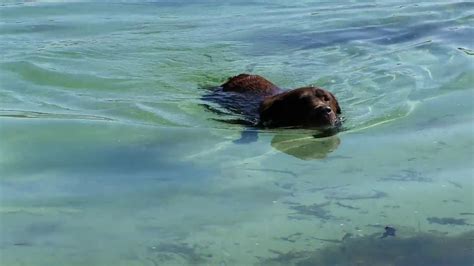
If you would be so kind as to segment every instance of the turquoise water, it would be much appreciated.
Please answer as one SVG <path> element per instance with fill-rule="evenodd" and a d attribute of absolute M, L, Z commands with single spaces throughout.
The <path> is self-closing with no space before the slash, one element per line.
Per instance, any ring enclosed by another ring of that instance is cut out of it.
<path fill-rule="evenodd" d="M 316 265 L 345 265 L 333 249 L 354 248 L 354 243 L 377 244 L 370 252 L 384 252 L 380 245 L 395 244 L 390 248 L 408 247 L 434 259 L 436 247 L 423 247 L 424 243 L 461 243 L 458 251 L 471 253 L 474 218 L 473 176 L 474 96 L 474 4 L 467 1 L 383 1 L 241 1 L 161 1 L 147 2 L 99 3 L 84 2 L 70 3 L 4 1 L 0 5 L 0 229 L 0 264 L 7 265 L 308 265 L 322 258 L 332 258 Z M 279 130 L 258 130 L 258 141 L 248 144 L 235 144 L 244 128 L 214 120 L 222 117 L 203 108 L 204 87 L 215 86 L 240 72 L 258 73 L 284 88 L 315 84 L 329 89 L 339 98 L 345 118 L 345 131 L 333 137 L 314 139 L 309 131 Z M 456 254 L 458 260 L 447 258 L 444 265 L 473 265 L 474 257 Z M 387 224 L 397 229 L 397 236 L 379 239 Z M 353 260 L 362 265 L 394 265 L 369 262 L 367 258 Z M 438 254 L 454 254 L 443 246 Z M 411 240 L 428 239 L 410 247 Z M 472 239 L 468 244 L 451 238 Z"/>

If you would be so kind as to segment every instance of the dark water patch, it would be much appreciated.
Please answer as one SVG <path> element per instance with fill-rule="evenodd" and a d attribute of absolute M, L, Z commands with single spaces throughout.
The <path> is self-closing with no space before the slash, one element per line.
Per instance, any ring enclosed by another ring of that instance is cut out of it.
<path fill-rule="evenodd" d="M 301 260 L 299 259 L 304 258 L 307 256 L 307 252 L 303 251 L 298 251 L 282 252 L 275 250 L 270 249 L 269 251 L 277 255 L 278 256 L 274 259 L 264 259 L 260 257 L 259 258 L 261 262 L 260 265 L 290 265 L 296 261 Z"/>
<path fill-rule="evenodd" d="M 456 182 L 452 181 L 449 181 L 447 182 L 451 184 L 455 187 L 461 189 L 463 188 L 462 185 Z"/>
<path fill-rule="evenodd" d="M 170 265 L 169 263 L 175 263 L 179 261 L 184 261 L 192 265 L 205 263 L 212 255 L 210 254 L 203 254 L 199 252 L 199 247 L 195 245 L 190 245 L 186 243 L 164 243 L 154 246 L 148 248 L 148 252 L 151 257 L 147 258 L 155 265 L 161 265 L 165 264 Z"/>
<path fill-rule="evenodd" d="M 400 205 L 385 205 L 382 207 L 386 208 L 399 209 L 400 207 Z"/>
<path fill-rule="evenodd" d="M 278 238 L 278 239 L 292 243 L 293 243 L 300 239 L 300 238 L 303 234 L 299 232 L 292 234 L 286 237 L 282 237 Z"/>
<path fill-rule="evenodd" d="M 338 206 L 348 209 L 353 210 L 358 210 L 361 208 L 357 207 L 356 207 L 349 205 L 344 204 L 340 202 L 339 202 L 334 203 Z"/>
<path fill-rule="evenodd" d="M 441 218 L 439 217 L 430 217 L 426 220 L 431 224 L 452 225 L 471 225 L 465 221 L 467 220 L 465 219 L 459 219 L 448 217 Z"/>
<path fill-rule="evenodd" d="M 366 227 L 377 228 L 383 228 L 384 226 L 380 224 L 367 224 Z"/>
<path fill-rule="evenodd" d="M 324 242 L 333 243 L 341 243 L 342 241 L 343 240 L 333 239 L 328 239 L 322 238 L 312 237 L 312 239 L 313 239 Z"/>
<path fill-rule="evenodd" d="M 293 183 L 284 183 L 274 182 L 274 183 L 276 186 L 285 190 L 292 190 L 294 188 L 295 184 Z"/>
<path fill-rule="evenodd" d="M 24 241 L 25 242 L 16 242 L 12 244 L 15 246 L 25 246 L 23 247 L 33 246 L 33 243 Z"/>
<path fill-rule="evenodd" d="M 326 208 L 332 202 L 324 202 L 326 203 L 307 205 L 296 205 L 290 206 L 290 209 L 295 210 L 296 210 L 298 214 L 302 215 L 318 217 L 316 218 L 323 220 L 328 220 L 334 218 L 331 214 Z"/>
<path fill-rule="evenodd" d="M 48 235 L 54 233 L 58 231 L 60 227 L 60 223 L 52 222 L 35 222 L 37 223 L 33 223 L 26 228 L 26 232 L 34 236 L 37 235 Z"/>
<path fill-rule="evenodd" d="M 420 233 L 406 238 L 394 237 L 380 239 L 376 235 L 361 237 L 354 237 L 350 238 L 345 241 L 340 241 L 321 250 L 301 251 L 297 251 L 291 250 L 287 252 L 269 250 L 278 256 L 272 258 L 260 259 L 259 265 L 280 265 L 313 266 L 338 265 L 342 266 L 357 265 L 383 266 L 388 265 L 398 266 L 407 265 L 418 265 L 445 266 L 449 265 L 464 266 L 470 266 L 474 264 L 474 231 L 470 231 L 456 236 L 448 236 L 430 233 Z"/>
<path fill-rule="evenodd" d="M 462 215 L 473 215 L 474 217 L 474 213 L 472 212 L 463 212 L 459 214 Z"/>
<path fill-rule="evenodd" d="M 137 231 L 148 234 L 159 235 L 161 236 L 166 235 L 167 231 L 167 229 L 162 226 L 150 225 L 139 225 L 134 228 L 137 230 Z"/>
<path fill-rule="evenodd" d="M 443 203 L 447 203 L 451 202 L 456 203 L 463 203 L 463 201 L 461 200 L 455 199 L 452 199 L 448 200 L 442 200 Z"/>
<path fill-rule="evenodd" d="M 410 169 L 405 169 L 396 174 L 393 174 L 387 177 L 377 179 L 379 180 L 377 181 L 392 181 L 411 182 L 432 182 L 434 181 L 430 178 L 424 177 L 423 174 L 417 171 Z"/>
<path fill-rule="evenodd" d="M 326 159 L 331 160 L 343 160 L 341 159 L 345 160 L 352 159 L 354 158 L 351 156 L 335 155 L 336 156 L 332 156 Z"/>
<path fill-rule="evenodd" d="M 288 220 L 298 221 L 311 220 L 311 219 L 306 216 L 293 215 L 289 215 L 287 216 Z"/>
<path fill-rule="evenodd" d="M 176 150 L 177 140 L 190 139 L 179 134 L 158 132 L 154 129 L 140 127 L 134 128 L 112 125 L 103 125 L 96 123 L 64 123 L 49 120 L 46 127 L 41 123 L 28 122 L 27 126 L 12 126 L 8 131 L 6 127 L 2 130 L 4 138 L 12 141 L 3 145 L 11 156 L 3 161 L 1 186 L 3 188 L 2 200 L 6 201 L 19 199 L 34 200 L 27 207 L 48 207 L 52 204 L 69 208 L 76 204 L 66 201 L 72 198 L 84 199 L 84 204 L 78 207 L 91 206 L 99 206 L 109 200 L 126 197 L 131 199 L 125 204 L 121 204 L 121 208 L 128 208 L 128 204 L 136 206 L 157 206 L 165 203 L 167 198 L 173 198 L 182 193 L 202 193 L 202 182 L 206 183 L 209 176 L 213 176 L 211 168 L 198 170 L 199 166 L 185 162 L 171 154 Z M 25 208 L 12 208 L 14 212 L 23 211 Z M 47 215 L 40 212 L 34 212 L 34 216 Z M 180 150 L 187 145 L 182 143 Z M 204 135 L 199 141 L 205 141 Z"/>
<path fill-rule="evenodd" d="M 336 194 L 336 193 L 325 196 L 326 199 L 343 200 L 357 200 L 372 199 L 376 199 L 383 198 L 388 196 L 387 193 L 381 191 L 373 190 L 373 192 L 372 193 L 364 194 L 356 194 L 342 195 Z"/>
<path fill-rule="evenodd" d="M 266 172 L 271 172 L 281 174 L 286 174 L 293 177 L 298 177 L 298 175 L 292 171 L 286 170 L 268 169 L 260 169 L 246 168 L 245 170 L 257 171 Z"/>
<path fill-rule="evenodd" d="M 0 239 L 0 249 L 6 246 L 27 247 L 48 245 L 52 243 L 51 241 L 64 232 L 63 230 L 63 223 L 57 221 L 35 220 L 30 220 L 34 217 L 28 215 L 25 223 L 16 221 L 15 227 L 2 227 L 2 233 L 6 236 Z M 10 216 L 5 216 L 4 221 L 11 221 Z"/>
<path fill-rule="evenodd" d="M 344 168 L 339 172 L 342 174 L 355 174 L 364 172 L 364 169 L 358 167 L 350 166 L 345 168 Z"/>
<path fill-rule="evenodd" d="M 325 190 L 329 190 L 341 188 L 349 186 L 348 184 L 344 185 L 332 186 L 325 187 L 321 187 L 313 188 L 306 190 L 309 192 L 316 192 Z"/>

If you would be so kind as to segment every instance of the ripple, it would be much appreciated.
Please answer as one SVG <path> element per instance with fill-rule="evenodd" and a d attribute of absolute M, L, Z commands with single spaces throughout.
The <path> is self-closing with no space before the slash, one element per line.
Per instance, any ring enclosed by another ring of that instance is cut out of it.
<path fill-rule="evenodd" d="M 465 53 L 466 54 L 471 56 L 474 55 L 474 50 L 469 49 L 461 47 L 460 47 L 457 49 Z"/>
<path fill-rule="evenodd" d="M 0 110 L 0 117 L 13 118 L 17 118 L 40 119 L 50 119 L 81 120 L 104 121 L 116 121 L 110 118 L 93 115 L 76 114 L 52 113 L 32 111 L 14 110 Z"/>
<path fill-rule="evenodd" d="M 409 116 L 415 108 L 417 104 L 416 102 L 408 102 L 406 110 L 400 111 L 395 111 L 391 113 L 384 116 L 378 116 L 372 119 L 367 120 L 358 124 L 350 123 L 346 128 L 348 132 L 356 132 L 379 126 L 384 124 L 391 123 Z"/>
<path fill-rule="evenodd" d="M 248 2 L 217 5 L 212 1 L 178 4 L 184 8 L 170 16 L 169 9 L 176 8 L 175 4 L 168 6 L 160 2 L 108 5 L 98 3 L 38 5 L 35 9 L 16 8 L 1 12 L 6 25 L 0 33 L 9 49 L 0 67 L 4 89 L 10 94 L 0 102 L 4 109 L 24 109 L 33 112 L 10 112 L 1 116 L 34 118 L 45 117 L 77 117 L 68 113 L 88 114 L 85 118 L 104 117 L 128 123 L 185 127 L 217 128 L 235 130 L 243 127 L 216 122 L 211 118 L 222 119 L 224 115 L 207 112 L 199 106 L 201 93 L 196 87 L 218 85 L 229 76 L 247 71 L 263 75 L 285 89 L 312 84 L 321 86 L 335 93 L 342 104 L 348 130 L 360 130 L 402 119 L 410 115 L 417 102 L 429 97 L 468 87 L 470 79 L 461 77 L 455 82 L 460 69 L 465 69 L 473 52 L 465 42 L 470 31 L 472 3 L 464 1 L 406 3 L 400 4 L 387 2 L 351 4 L 277 1 L 271 4 L 260 2 L 258 8 Z M 206 15 L 193 13 L 202 3 L 206 8 Z M 136 21 L 137 14 L 142 15 L 142 20 Z M 130 10 L 138 11 L 128 17 Z M 57 107 L 65 106 L 68 110 Z"/>
<path fill-rule="evenodd" d="M 112 90 L 117 88 L 119 83 L 123 82 L 126 80 L 107 78 L 85 74 L 75 74 L 53 69 L 48 69 L 47 67 L 25 61 L 18 61 L 16 62 L 7 62 L 0 65 L 0 68 L 17 74 L 24 80 L 35 84 L 42 85 L 52 86 L 71 89 L 87 89 Z"/>

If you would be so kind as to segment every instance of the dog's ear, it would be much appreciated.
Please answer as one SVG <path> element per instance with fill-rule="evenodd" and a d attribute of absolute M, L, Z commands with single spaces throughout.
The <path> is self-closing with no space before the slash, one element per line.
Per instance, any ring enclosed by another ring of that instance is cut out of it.
<path fill-rule="evenodd" d="M 328 92 L 332 98 L 336 108 L 336 114 L 341 114 L 341 109 L 339 104 L 335 96 L 330 92 Z"/>
<path fill-rule="evenodd" d="M 281 94 L 269 97 L 262 101 L 259 108 L 260 122 L 261 122 L 263 126 L 272 126 L 282 117 L 282 113 L 285 109 L 283 105 L 284 105 L 284 101 L 281 100 Z"/>

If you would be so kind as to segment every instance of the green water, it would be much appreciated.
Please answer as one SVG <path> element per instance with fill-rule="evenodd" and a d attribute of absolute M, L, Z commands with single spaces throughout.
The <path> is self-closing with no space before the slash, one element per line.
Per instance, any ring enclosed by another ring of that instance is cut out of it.
<path fill-rule="evenodd" d="M 426 233 L 446 238 L 470 232 L 474 229 L 473 165 L 474 161 L 474 66 L 473 61 L 474 5 L 466 1 L 385 2 L 371 1 L 315 2 L 311 1 L 161 1 L 148 2 L 96 3 L 90 2 L 62 3 L 5 1 L 0 5 L 0 265 L 279 265 L 304 264 L 299 258 L 338 256 L 324 250 L 346 245 L 346 236 L 353 242 L 382 235 L 385 225 L 396 227 L 397 235 L 380 241 L 398 241 L 406 247 L 411 237 Z M 259 73 L 285 89 L 314 84 L 327 88 L 339 98 L 345 118 L 345 131 L 329 138 L 314 139 L 309 131 L 259 130 L 258 141 L 247 144 L 235 144 L 243 128 L 214 120 L 222 117 L 203 108 L 204 87 L 220 85 L 228 77 L 243 72 Z M 472 266 L 472 258 L 455 263 Z"/>

